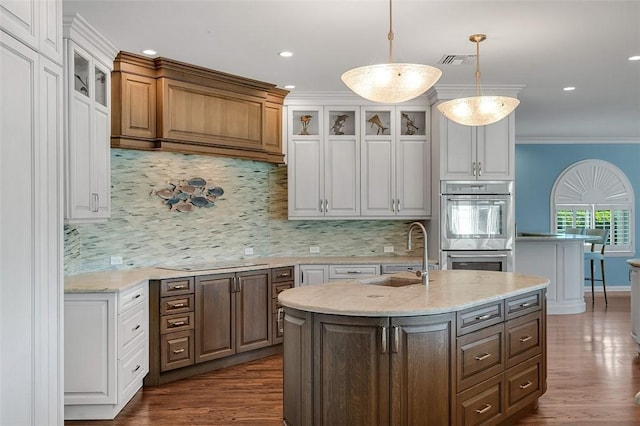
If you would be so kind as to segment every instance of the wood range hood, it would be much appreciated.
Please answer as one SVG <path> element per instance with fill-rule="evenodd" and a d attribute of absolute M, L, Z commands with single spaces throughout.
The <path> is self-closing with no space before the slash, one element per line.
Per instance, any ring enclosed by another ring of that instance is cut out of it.
<path fill-rule="evenodd" d="M 153 59 L 126 52 L 119 52 L 114 61 L 114 69 L 112 73 L 112 102 L 111 147 L 147 150 L 159 150 L 198 154 L 211 154 L 276 163 L 283 163 L 282 136 L 282 106 L 288 91 L 278 88 L 272 84 L 233 75 L 164 58 Z"/>

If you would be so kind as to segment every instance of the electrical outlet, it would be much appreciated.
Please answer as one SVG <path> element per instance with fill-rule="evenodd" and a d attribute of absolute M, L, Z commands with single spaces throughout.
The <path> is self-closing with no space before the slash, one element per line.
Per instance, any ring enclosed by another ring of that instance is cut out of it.
<path fill-rule="evenodd" d="M 310 246 L 309 249 L 309 253 L 311 253 L 315 254 L 320 253 L 320 247 L 316 246 Z"/>
<path fill-rule="evenodd" d="M 251 247 L 246 247 L 244 250 L 244 254 L 247 255 L 253 255 L 254 253 L 254 249 Z"/>
<path fill-rule="evenodd" d="M 111 265 L 118 265 L 123 264 L 123 258 L 120 256 L 111 256 L 110 261 Z"/>
<path fill-rule="evenodd" d="M 394 251 L 394 246 L 390 245 L 391 246 L 384 246 L 384 253 L 393 253 Z"/>

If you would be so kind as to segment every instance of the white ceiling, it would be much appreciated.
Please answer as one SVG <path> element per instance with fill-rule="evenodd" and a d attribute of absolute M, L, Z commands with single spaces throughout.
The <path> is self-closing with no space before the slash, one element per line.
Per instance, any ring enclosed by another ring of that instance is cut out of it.
<path fill-rule="evenodd" d="M 533 0 L 471 1 L 393 0 L 394 61 L 421 63 L 437 66 L 444 72 L 438 84 L 474 84 L 475 65 L 436 65 L 445 54 L 475 54 L 475 45 L 468 41 L 468 35 L 484 32 L 489 37 L 480 46 L 482 85 L 524 85 L 518 97 L 522 101 L 516 112 L 516 140 L 545 139 L 557 141 L 640 141 L 640 61 L 628 61 L 628 57 L 640 54 L 640 1 Z M 283 86 L 295 83 L 292 93 L 349 91 L 339 78 L 345 70 L 358 66 L 387 61 L 388 51 L 389 8 L 387 0 L 161 0 L 92 0 L 70 1 L 64 0 L 64 13 L 77 12 L 121 50 L 134 53 L 153 47 L 160 56 Z M 292 50 L 295 56 L 284 60 L 276 54 L 283 50 Z M 561 91 L 564 86 L 576 86 L 573 92 Z"/>

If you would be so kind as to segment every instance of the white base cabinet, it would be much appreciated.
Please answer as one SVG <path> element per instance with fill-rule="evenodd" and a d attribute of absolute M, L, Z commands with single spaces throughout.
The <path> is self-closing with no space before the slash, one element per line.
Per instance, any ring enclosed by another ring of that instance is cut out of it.
<path fill-rule="evenodd" d="M 65 295 L 65 337 L 64 341 L 65 355 L 64 359 L 65 367 L 64 417 L 68 420 L 97 419 L 113 419 L 142 386 L 142 381 L 148 370 L 148 285 L 146 282 L 118 293 L 70 293 Z"/>

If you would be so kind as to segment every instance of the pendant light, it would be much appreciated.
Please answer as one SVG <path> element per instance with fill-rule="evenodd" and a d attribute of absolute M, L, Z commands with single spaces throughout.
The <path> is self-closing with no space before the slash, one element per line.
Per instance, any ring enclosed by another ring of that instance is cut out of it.
<path fill-rule="evenodd" d="M 476 43 L 476 96 L 450 100 L 442 103 L 437 106 L 441 113 L 450 120 L 463 125 L 474 126 L 488 125 L 496 122 L 502 119 L 508 115 L 519 105 L 520 101 L 516 98 L 501 96 L 482 96 L 480 86 L 479 44 L 486 39 L 486 35 L 482 34 L 474 34 L 469 37 L 469 40 Z"/>
<path fill-rule="evenodd" d="M 341 78 L 349 89 L 366 99 L 377 102 L 386 103 L 399 103 L 415 98 L 428 90 L 440 77 L 443 73 L 437 68 L 421 64 L 399 63 L 393 63 L 392 56 L 392 44 L 394 36 L 392 29 L 392 0 L 389 0 L 389 31 L 388 35 L 389 45 L 389 63 L 358 67 L 345 72 Z"/>

